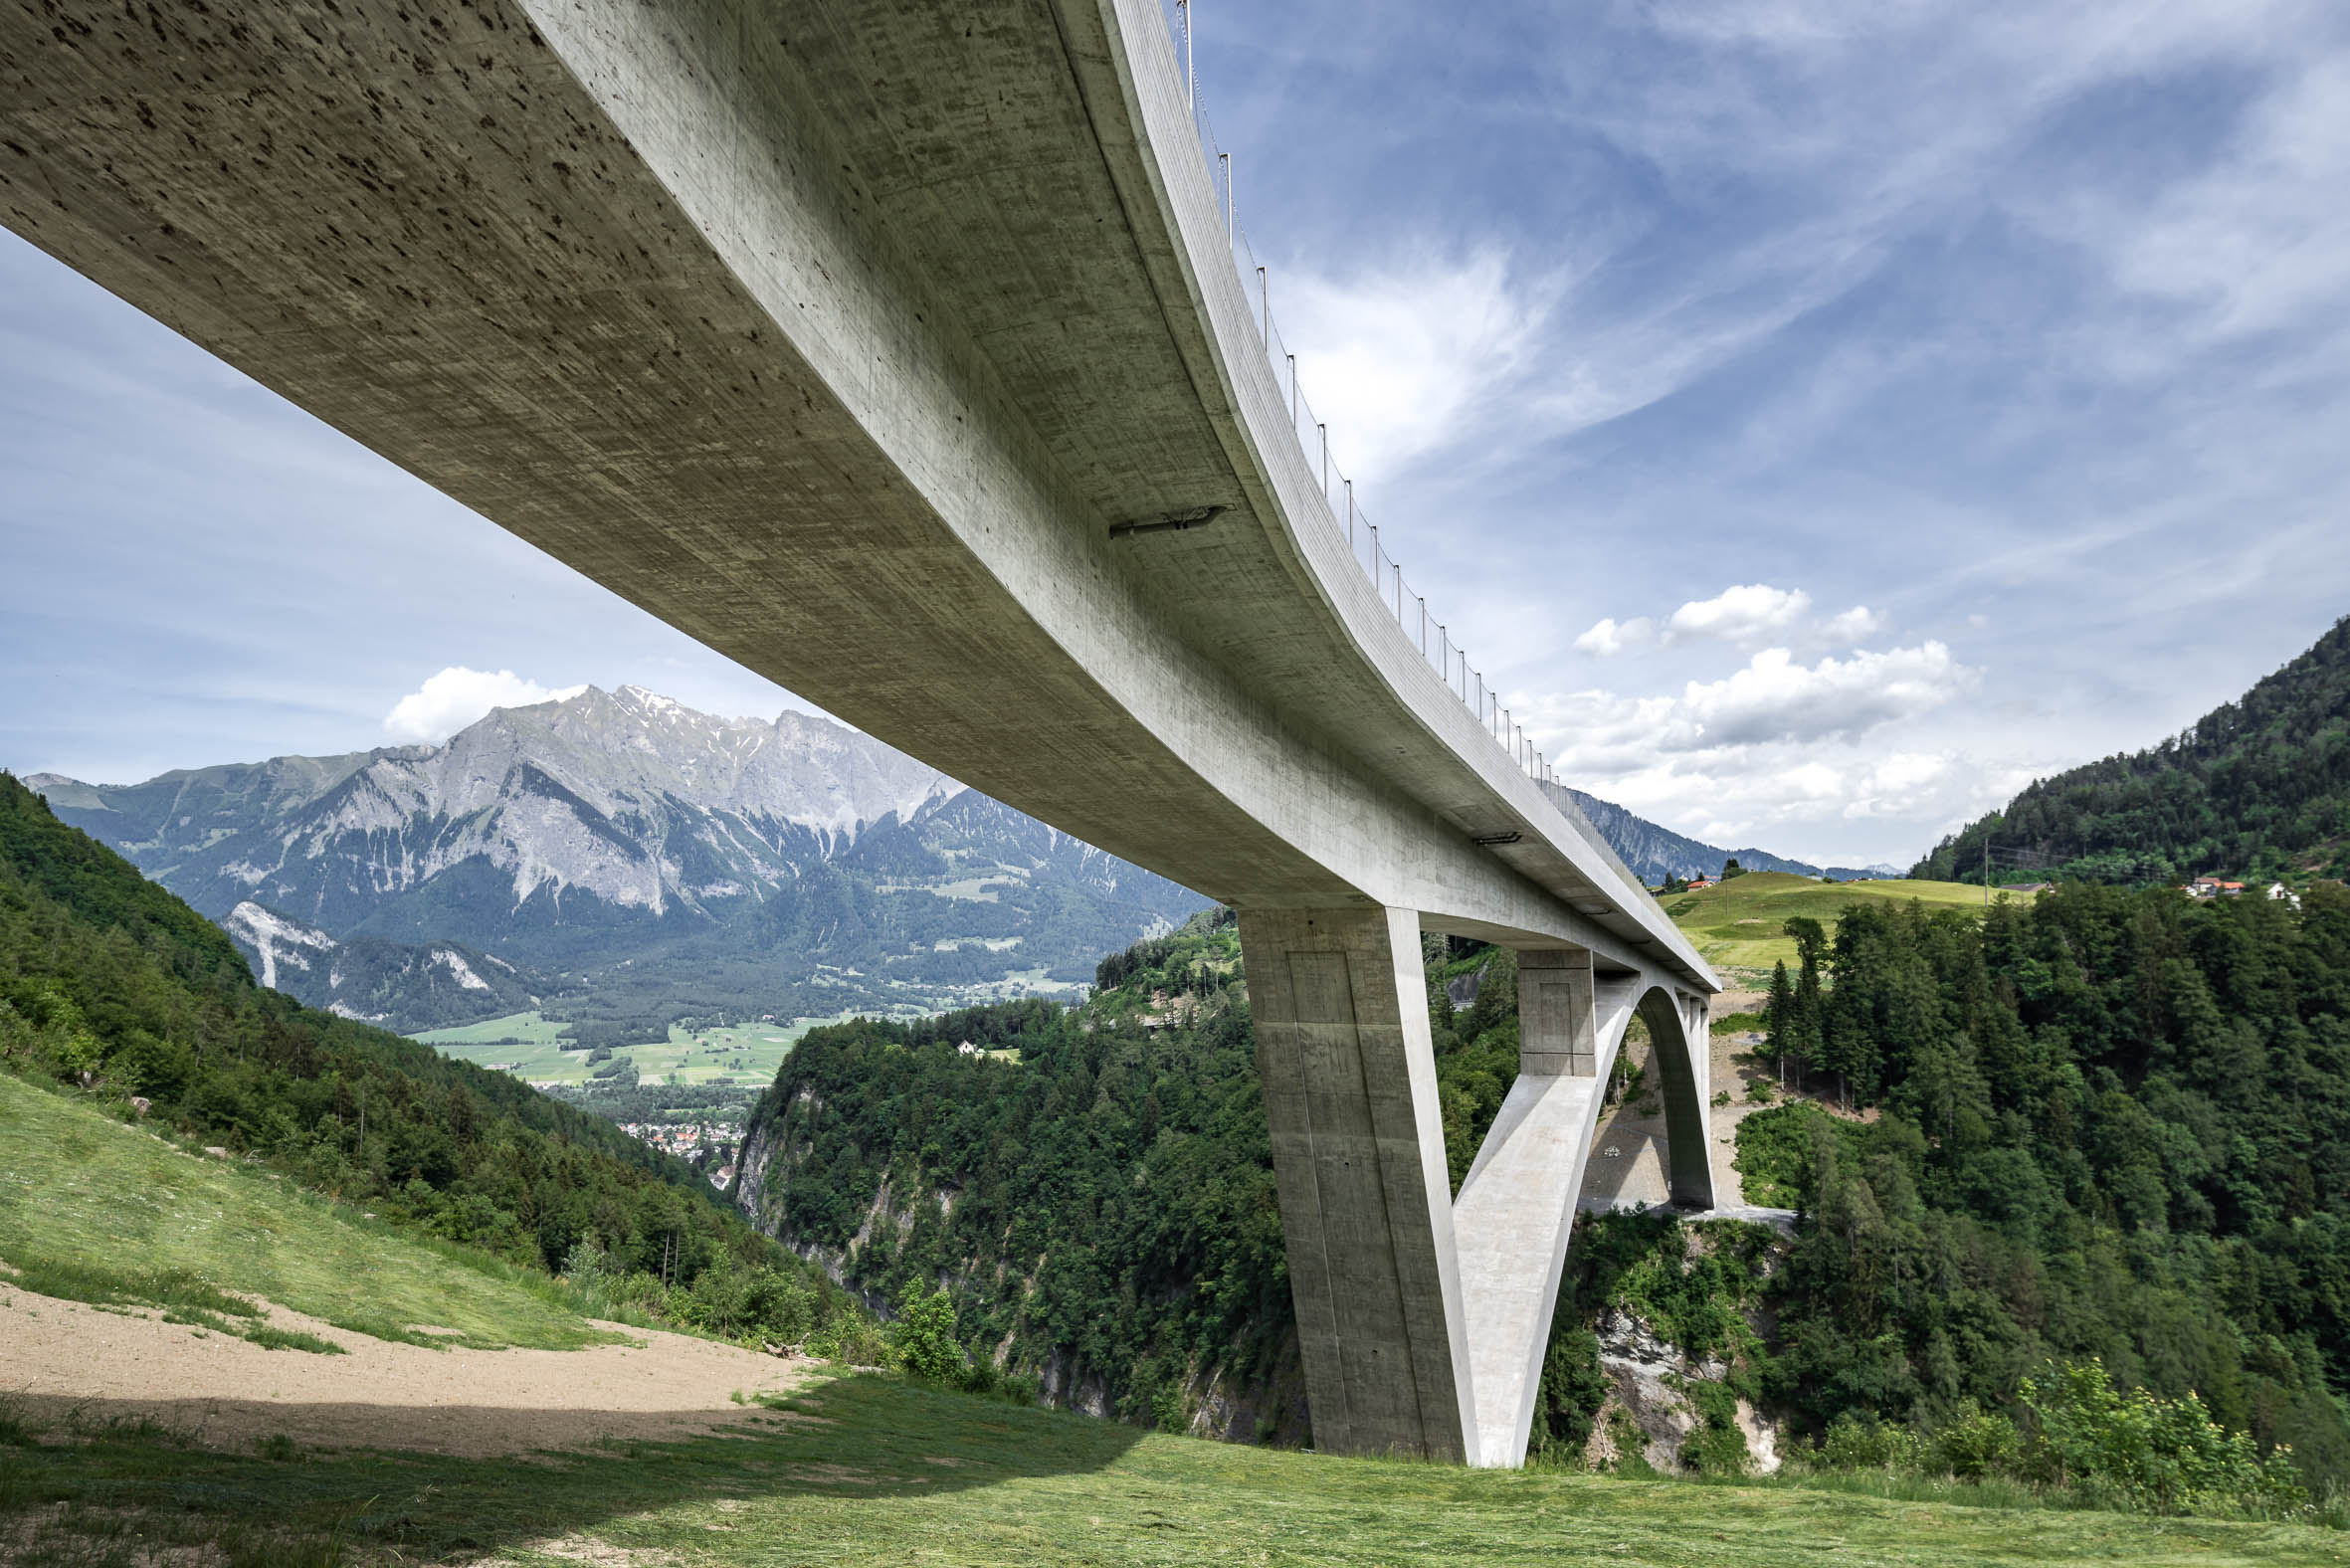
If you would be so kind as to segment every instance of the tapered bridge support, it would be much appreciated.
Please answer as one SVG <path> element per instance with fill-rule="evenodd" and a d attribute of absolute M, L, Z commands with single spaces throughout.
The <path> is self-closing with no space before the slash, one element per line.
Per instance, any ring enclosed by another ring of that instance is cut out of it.
<path fill-rule="evenodd" d="M 1519 951 L 1520 1072 L 1456 1201 L 1450 1190 L 1415 913 L 1399 909 L 1242 910 L 1240 921 L 1315 1446 L 1325 1452 L 1412 1455 L 1502 1468 L 1523 1464 L 1578 1193 L 1611 1071 L 1633 1016 L 1647 1022 L 1660 1059 L 1675 1204 L 1711 1207 L 1702 1047 L 1704 1002 L 1633 971 L 1600 969 L 1584 949 L 1530 948 Z"/>
<path fill-rule="evenodd" d="M 1239 920 L 1315 1446 L 1327 1452 L 1468 1460 L 1474 1418 L 1450 1191 L 1415 912 L 1396 908 L 1242 911 Z"/>

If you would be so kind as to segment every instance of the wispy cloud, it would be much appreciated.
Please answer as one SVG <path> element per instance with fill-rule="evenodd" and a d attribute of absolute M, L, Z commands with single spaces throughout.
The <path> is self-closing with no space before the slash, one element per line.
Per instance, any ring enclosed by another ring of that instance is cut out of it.
<path fill-rule="evenodd" d="M 1357 484 L 1378 482 L 1449 446 L 1489 411 L 1484 407 L 1513 382 L 1548 309 L 1551 286 L 1514 277 L 1505 253 L 1489 249 L 1454 260 L 1423 250 L 1380 265 L 1342 272 L 1285 271 L 1274 285 L 1274 308 L 1281 331 L 1299 358 L 1299 384 L 1318 419 L 1329 427 L 1334 463 Z"/>

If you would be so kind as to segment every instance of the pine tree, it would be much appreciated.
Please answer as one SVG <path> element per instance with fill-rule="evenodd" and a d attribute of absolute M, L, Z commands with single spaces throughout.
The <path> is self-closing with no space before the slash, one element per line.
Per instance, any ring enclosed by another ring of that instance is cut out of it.
<path fill-rule="evenodd" d="M 1781 960 L 1775 965 L 1764 1010 L 1766 1049 L 1777 1059 L 1779 1086 L 1783 1092 L 1786 1086 L 1786 1060 L 1792 1044 L 1791 1035 L 1794 1025 L 1794 994 L 1785 961 Z"/>

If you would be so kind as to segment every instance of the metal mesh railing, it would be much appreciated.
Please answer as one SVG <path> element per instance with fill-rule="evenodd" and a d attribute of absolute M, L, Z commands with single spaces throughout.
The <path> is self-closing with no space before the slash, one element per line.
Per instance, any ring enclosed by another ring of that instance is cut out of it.
<path fill-rule="evenodd" d="M 1296 356 L 1284 345 L 1271 302 L 1272 280 L 1268 269 L 1256 259 L 1238 215 L 1231 157 L 1219 147 L 1199 90 L 1194 66 L 1190 0 L 1160 0 L 1171 31 L 1199 145 L 1217 195 L 1233 263 L 1254 308 L 1253 317 L 1278 387 L 1285 395 L 1293 432 L 1309 472 L 1317 474 L 1329 523 L 1342 531 L 1353 559 L 1424 660 L 1521 769 L 1536 781 L 1557 784 L 1557 775 L 1443 623 L 1431 616 L 1426 599 L 1414 591 L 1356 500 L 1354 485 L 1332 459 L 1327 425 L 1317 419 L 1299 384 Z"/>

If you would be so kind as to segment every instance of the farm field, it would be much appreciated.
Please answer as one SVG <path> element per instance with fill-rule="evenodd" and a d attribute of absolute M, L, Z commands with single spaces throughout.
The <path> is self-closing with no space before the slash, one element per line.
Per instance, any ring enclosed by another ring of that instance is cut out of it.
<path fill-rule="evenodd" d="M 1660 903 L 1705 959 L 1713 966 L 1767 970 L 1777 961 L 1796 962 L 1795 944 L 1781 933 L 1787 919 L 1801 914 L 1818 920 L 1833 933 L 1840 911 L 1856 901 L 1905 903 L 1911 900 L 1980 910 L 1985 894 L 1981 885 L 1923 881 L 1890 881 L 1827 883 L 1793 873 L 1752 873 L 1700 891 L 1660 896 Z"/>
<path fill-rule="evenodd" d="M 674 1081 L 698 1086 L 729 1078 L 755 1091 L 769 1082 L 794 1044 L 812 1027 L 847 1019 L 846 1013 L 829 1018 L 803 1019 L 787 1024 L 753 1024 L 688 1032 L 672 1025 L 668 1039 L 618 1047 L 614 1060 L 629 1059 L 643 1083 Z M 561 1051 L 558 1037 L 563 1025 L 532 1011 L 453 1029 L 431 1031 L 413 1037 L 451 1057 L 502 1071 L 534 1083 L 580 1084 L 588 1081 L 595 1068 L 585 1051 Z"/>

